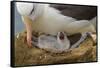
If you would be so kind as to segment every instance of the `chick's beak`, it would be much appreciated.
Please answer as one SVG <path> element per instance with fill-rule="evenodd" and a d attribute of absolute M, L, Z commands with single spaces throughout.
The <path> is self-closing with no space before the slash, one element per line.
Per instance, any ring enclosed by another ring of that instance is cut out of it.
<path fill-rule="evenodd" d="M 64 40 L 65 37 L 63 32 L 60 32 L 59 37 L 60 40 Z"/>

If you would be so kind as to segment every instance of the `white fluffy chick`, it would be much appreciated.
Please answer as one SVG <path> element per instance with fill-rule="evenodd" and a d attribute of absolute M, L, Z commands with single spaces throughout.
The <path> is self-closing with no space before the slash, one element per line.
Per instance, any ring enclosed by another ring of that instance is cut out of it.
<path fill-rule="evenodd" d="M 68 38 L 67 37 L 64 32 L 58 32 L 57 36 L 56 37 L 52 36 L 41 35 L 38 40 L 38 44 L 36 46 L 43 49 L 46 49 L 52 52 L 57 53 L 61 52 L 66 51 L 70 48 L 70 42 Z"/>

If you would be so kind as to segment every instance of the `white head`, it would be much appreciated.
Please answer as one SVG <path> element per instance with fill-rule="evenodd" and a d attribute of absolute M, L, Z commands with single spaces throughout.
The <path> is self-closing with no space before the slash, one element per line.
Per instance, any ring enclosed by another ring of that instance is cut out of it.
<path fill-rule="evenodd" d="M 44 10 L 47 5 L 47 4 L 31 3 L 21 2 L 16 2 L 16 6 L 18 11 L 20 14 L 20 15 L 25 16 L 27 16 L 33 20 L 40 16 L 41 15 L 42 15 Z"/>
<path fill-rule="evenodd" d="M 65 49 L 69 49 L 70 47 L 70 40 L 69 40 L 64 32 L 58 32 L 57 36 L 57 40 L 60 45 L 62 45 L 63 50 L 65 47 Z"/>
<path fill-rule="evenodd" d="M 16 6 L 18 11 L 20 14 L 20 15 L 27 16 L 31 13 L 31 9 L 32 10 L 34 6 L 33 7 L 33 3 L 20 2 L 16 2 Z"/>
<path fill-rule="evenodd" d="M 57 37 L 58 40 L 60 40 L 64 41 L 66 38 L 66 36 L 64 32 L 58 32 Z"/>

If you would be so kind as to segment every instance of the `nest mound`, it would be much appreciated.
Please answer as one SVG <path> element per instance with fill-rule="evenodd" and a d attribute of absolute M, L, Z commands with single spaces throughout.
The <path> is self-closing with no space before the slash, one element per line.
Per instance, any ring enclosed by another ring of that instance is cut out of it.
<path fill-rule="evenodd" d="M 28 48 L 25 38 L 26 38 L 26 34 L 27 33 L 24 32 L 20 33 L 20 34 L 19 38 L 15 38 L 15 49 L 14 47 L 15 51 L 15 56 L 14 54 L 15 58 L 15 66 L 20 66 L 29 65 L 33 65 L 48 64 L 55 64 L 70 63 L 83 62 L 87 62 L 96 61 L 97 57 L 96 59 L 96 46 L 93 41 L 93 39 L 89 36 L 82 42 L 78 48 L 73 48 L 75 49 L 70 50 L 67 52 L 59 53 L 61 54 L 56 53 L 52 53 L 48 51 L 42 50 L 44 49 L 40 49 L 38 48 L 33 46 L 32 48 Z"/>

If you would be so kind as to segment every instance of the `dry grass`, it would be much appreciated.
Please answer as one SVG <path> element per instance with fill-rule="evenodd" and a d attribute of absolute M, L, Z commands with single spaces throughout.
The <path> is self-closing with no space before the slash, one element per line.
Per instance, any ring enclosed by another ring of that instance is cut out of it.
<path fill-rule="evenodd" d="M 42 49 L 36 48 L 37 47 L 28 48 L 28 46 L 27 46 L 25 38 L 26 38 L 26 33 L 24 32 L 22 32 L 17 40 L 17 38 L 15 38 L 15 66 L 31 65 L 35 65 L 46 64 L 52 64 L 69 63 L 84 62 L 96 61 L 97 57 L 96 59 L 96 44 L 95 47 L 92 39 L 90 36 L 86 38 L 86 40 L 79 45 L 81 46 L 72 50 L 70 50 L 67 52 L 59 53 L 61 54 L 53 53 L 49 52 Z"/>

